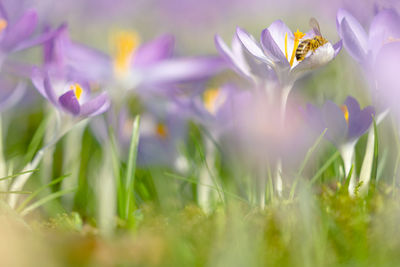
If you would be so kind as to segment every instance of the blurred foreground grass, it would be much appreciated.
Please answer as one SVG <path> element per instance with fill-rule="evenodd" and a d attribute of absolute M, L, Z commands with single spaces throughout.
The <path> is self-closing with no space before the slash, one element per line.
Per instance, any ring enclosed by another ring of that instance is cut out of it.
<path fill-rule="evenodd" d="M 32 216 L 25 222 L 4 206 L 0 222 L 2 266 L 398 266 L 400 262 L 400 241 L 397 230 L 400 222 L 400 197 L 392 188 L 381 183 L 370 198 L 362 199 L 352 199 L 348 197 L 345 189 L 323 186 L 310 195 L 308 187 L 300 185 L 299 197 L 292 202 L 276 201 L 269 204 L 264 211 L 260 211 L 240 202 L 230 201 L 224 208 L 220 207 L 210 215 L 206 215 L 197 207 L 190 204 L 180 209 L 167 209 L 153 205 L 144 205 L 138 210 L 136 227 L 128 231 L 121 224 L 116 235 L 109 238 L 101 237 L 93 221 L 84 221 L 77 213 L 61 214 L 47 220 L 38 219 Z"/>

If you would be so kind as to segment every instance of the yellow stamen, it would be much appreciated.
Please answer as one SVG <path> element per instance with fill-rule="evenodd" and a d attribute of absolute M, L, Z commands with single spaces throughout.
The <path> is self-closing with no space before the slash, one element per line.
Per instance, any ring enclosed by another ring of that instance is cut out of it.
<path fill-rule="evenodd" d="M 168 135 L 168 130 L 165 124 L 161 123 L 158 123 L 156 127 L 156 133 L 160 138 L 165 139 Z"/>
<path fill-rule="evenodd" d="M 2 19 L 0 19 L 0 33 L 6 28 L 8 24 L 6 20 Z"/>
<path fill-rule="evenodd" d="M 115 50 L 114 55 L 114 66 L 116 73 L 121 74 L 125 74 L 128 72 L 132 58 L 132 57 L 140 42 L 139 36 L 136 32 L 130 31 L 123 31 L 116 33 L 113 37 L 113 45 Z"/>
<path fill-rule="evenodd" d="M 204 92 L 203 97 L 204 105 L 205 107 L 209 112 L 214 114 L 217 108 L 217 99 L 220 93 L 220 91 L 217 87 L 216 89 L 209 89 Z"/>
<path fill-rule="evenodd" d="M 344 117 L 345 118 L 347 125 L 349 121 L 349 114 L 348 109 L 346 105 L 342 105 L 341 107 L 342 113 L 343 111 Z"/>
<path fill-rule="evenodd" d="M 287 50 L 288 52 L 287 45 L 287 41 L 288 35 L 289 34 L 285 33 L 285 56 L 287 60 L 289 60 L 288 57 L 288 53 Z"/>
<path fill-rule="evenodd" d="M 305 34 L 301 32 L 298 29 L 294 34 L 294 46 L 293 48 L 291 57 L 290 62 L 290 66 L 294 65 L 293 64 L 296 52 L 297 49 L 300 41 L 305 35 Z"/>
<path fill-rule="evenodd" d="M 74 91 L 76 98 L 79 100 L 81 96 L 83 90 L 82 90 L 81 86 L 77 83 L 74 83 L 76 84 L 70 86 L 70 89 Z"/>

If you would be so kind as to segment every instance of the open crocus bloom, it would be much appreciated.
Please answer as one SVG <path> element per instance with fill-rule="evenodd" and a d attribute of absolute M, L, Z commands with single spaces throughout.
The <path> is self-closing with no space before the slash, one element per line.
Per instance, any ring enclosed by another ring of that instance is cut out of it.
<path fill-rule="evenodd" d="M 106 92 L 104 92 L 94 97 L 90 97 L 90 87 L 86 82 L 82 81 L 65 79 L 64 77 L 54 76 L 50 76 L 47 71 L 41 71 L 38 69 L 33 69 L 32 81 L 39 93 L 49 101 L 58 110 L 75 118 L 79 118 L 81 119 L 101 114 L 107 110 L 109 106 L 109 100 Z"/>
<path fill-rule="evenodd" d="M 368 130 L 372 123 L 375 112 L 373 107 L 369 106 L 362 109 L 356 99 L 349 96 L 347 98 L 342 106 L 338 106 L 334 103 L 328 100 L 321 109 L 317 108 L 311 104 L 307 105 L 307 115 L 313 127 L 322 132 L 325 129 L 327 129 L 326 138 L 339 148 L 344 145 L 350 143 L 354 143 Z"/>
<path fill-rule="evenodd" d="M 274 70 L 283 88 L 287 86 L 291 87 L 296 80 L 302 76 L 308 71 L 322 66 L 328 63 L 337 55 L 341 48 L 341 43 L 340 41 L 334 45 L 327 41 L 325 44 L 320 46 L 314 51 L 310 51 L 306 54 L 304 59 L 299 62 L 296 58 L 296 51 L 300 43 L 305 40 L 314 38 L 316 34 L 313 30 L 305 34 L 299 31 L 293 33 L 282 21 L 278 20 L 271 24 L 268 28 L 264 29 L 261 35 L 261 45 L 259 45 L 251 35 L 241 28 L 237 28 L 236 34 L 246 50 L 254 57 Z"/>
<path fill-rule="evenodd" d="M 209 77 L 221 70 L 224 64 L 221 58 L 215 57 L 173 58 L 174 38 L 169 35 L 165 35 L 144 44 L 140 44 L 140 38 L 136 32 L 123 31 L 116 34 L 113 39 L 115 46 L 113 57 L 111 61 L 114 69 L 114 80 L 121 84 L 128 90 L 143 86 L 145 87 L 155 85 L 195 81 Z"/>
<path fill-rule="evenodd" d="M 340 9 L 337 14 L 337 26 L 338 32 L 343 41 L 345 47 L 351 56 L 360 63 L 364 64 L 367 69 L 373 66 L 377 55 L 383 46 L 388 43 L 400 41 L 400 17 L 395 10 L 389 9 L 385 9 L 381 11 L 375 16 L 370 25 L 369 34 L 368 34 L 361 25 L 350 13 L 343 9 Z"/>

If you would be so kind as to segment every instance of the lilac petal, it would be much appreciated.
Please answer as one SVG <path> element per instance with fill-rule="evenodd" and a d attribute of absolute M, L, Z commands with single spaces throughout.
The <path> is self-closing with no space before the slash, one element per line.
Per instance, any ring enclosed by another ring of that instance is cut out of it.
<path fill-rule="evenodd" d="M 8 15 L 6 11 L 2 2 L 0 2 L 0 16 L 1 18 L 7 20 L 5 21 L 9 21 Z"/>
<path fill-rule="evenodd" d="M 43 87 L 44 85 L 44 95 L 51 103 L 57 107 L 59 106 L 57 99 L 57 96 L 51 84 L 50 79 L 48 75 L 48 73 L 44 74 Z"/>
<path fill-rule="evenodd" d="M 347 108 L 349 113 L 349 119 L 352 114 L 357 114 L 361 111 L 360 106 L 357 100 L 354 98 L 350 96 L 348 96 L 345 101 L 344 104 Z"/>
<path fill-rule="evenodd" d="M 107 93 L 103 91 L 103 93 L 90 100 L 83 104 L 82 105 L 80 109 L 80 116 L 85 117 L 89 117 L 98 115 L 104 113 L 109 108 L 110 104 L 109 98 Z"/>
<path fill-rule="evenodd" d="M 107 55 L 99 51 L 81 44 L 73 42 L 65 42 L 65 55 L 68 61 L 67 63 L 74 69 L 84 77 L 88 79 L 99 80 L 103 80 L 107 78 L 112 72 L 112 62 L 111 58 Z"/>
<path fill-rule="evenodd" d="M 13 50 L 16 46 L 30 36 L 33 32 L 36 27 L 38 19 L 37 13 L 33 9 L 25 12 L 23 16 L 15 23 L 17 24 L 12 25 L 8 28 L 6 28 L 6 34 L 3 39 L 1 46 L 5 51 L 9 51 Z"/>
<path fill-rule="evenodd" d="M 64 109 L 72 114 L 76 116 L 77 115 L 80 113 L 80 105 L 78 100 L 73 90 L 70 90 L 68 91 L 59 97 L 59 102 Z"/>
<path fill-rule="evenodd" d="M 57 34 L 57 30 L 53 31 L 47 31 L 33 38 L 29 38 L 20 42 L 13 50 L 13 52 L 21 51 L 27 49 L 44 43 L 54 38 Z"/>
<path fill-rule="evenodd" d="M 322 115 L 321 110 L 311 104 L 307 104 L 306 109 L 306 114 L 305 114 L 308 121 L 314 129 L 321 133 L 324 131 L 326 126 L 325 125 Z"/>
<path fill-rule="evenodd" d="M 287 39 L 288 57 L 290 57 L 292 53 L 294 46 L 294 36 L 292 32 L 283 21 L 279 20 L 275 20 L 268 28 L 268 30 L 272 38 L 284 55 L 285 51 L 285 37 L 287 33 Z"/>
<path fill-rule="evenodd" d="M 229 48 L 219 35 L 215 35 L 215 44 L 218 51 L 221 56 L 230 64 L 233 69 L 246 78 L 249 78 L 251 75 L 249 69 L 244 60 L 242 55 L 243 51 L 237 50 L 242 48 L 240 43 L 239 42 L 239 46 L 233 47 L 233 50 L 236 48 L 237 53 L 234 51 L 231 51 Z M 233 42 L 236 46 L 238 42 L 238 40 L 236 36 L 235 36 Z"/>
<path fill-rule="evenodd" d="M 286 57 L 284 53 L 274 40 L 271 34 L 268 29 L 264 29 L 261 35 L 261 44 L 267 56 L 268 55 L 274 61 L 278 61 L 283 64 L 285 65 L 289 65 L 288 59 Z"/>
<path fill-rule="evenodd" d="M 343 45 L 343 41 L 341 40 L 339 41 L 333 45 L 334 51 L 335 49 L 334 57 L 336 57 L 341 50 Z"/>
<path fill-rule="evenodd" d="M 362 38 L 358 37 L 352 29 L 346 19 L 343 19 L 341 25 L 342 38 L 344 45 L 351 56 L 356 60 L 361 63 L 365 61 L 366 60 L 367 52 L 367 47 Z"/>
<path fill-rule="evenodd" d="M 166 35 L 143 45 L 138 48 L 134 55 L 132 64 L 136 66 L 147 66 L 171 57 L 173 52 L 174 46 L 174 37 L 170 35 Z"/>
<path fill-rule="evenodd" d="M 265 55 L 263 51 L 257 43 L 254 38 L 254 37 L 242 29 L 238 27 L 236 31 L 236 32 L 238 38 L 241 42 L 246 50 L 255 57 L 260 60 L 268 64 L 269 65 L 273 66 L 273 63 L 271 59 Z"/>
<path fill-rule="evenodd" d="M 343 33 L 342 25 L 344 20 L 348 21 L 347 22 L 347 32 L 351 31 L 357 40 L 360 46 L 365 51 L 367 50 L 368 42 L 367 34 L 366 33 L 364 29 L 361 25 L 356 18 L 355 18 L 347 11 L 343 9 L 339 9 L 337 13 L 336 22 L 339 35 L 342 39 L 346 39 L 347 35 L 344 31 Z M 344 40 L 345 44 L 346 46 L 346 40 Z"/>
<path fill-rule="evenodd" d="M 387 9 L 383 10 L 376 15 L 373 20 L 370 27 L 369 36 L 370 48 L 372 52 L 374 57 L 375 57 L 382 45 L 388 42 L 390 42 L 390 38 L 396 39 L 400 38 L 400 17 L 395 10 Z"/>
<path fill-rule="evenodd" d="M 8 94 L 5 98 L 1 99 L 0 112 L 2 112 L 11 108 L 17 104 L 22 98 L 25 94 L 26 90 L 27 87 L 25 83 L 20 82 L 14 87 L 16 88 L 12 88 L 11 93 Z"/>
<path fill-rule="evenodd" d="M 327 131 L 326 134 L 327 138 L 332 141 L 336 145 L 338 145 L 345 141 L 347 134 L 347 124 L 344 115 L 342 111 L 336 104 L 331 101 L 327 101 L 324 105 L 322 109 L 323 118 L 326 124 Z"/>
<path fill-rule="evenodd" d="M 195 58 L 173 59 L 169 60 L 165 60 L 159 63 L 148 68 L 143 68 L 142 73 L 143 77 L 146 77 L 145 83 L 150 84 L 168 83 L 181 82 L 186 82 L 199 80 L 211 77 L 222 70 L 225 66 L 225 62 L 222 58 L 218 57 L 193 57 Z"/>
<path fill-rule="evenodd" d="M 46 91 L 44 87 L 44 74 L 38 69 L 40 68 L 34 68 L 32 71 L 31 78 L 32 82 L 35 87 L 39 92 L 42 95 L 46 98 L 47 98 Z"/>
<path fill-rule="evenodd" d="M 350 110 L 349 113 L 349 124 L 348 139 L 353 140 L 351 139 L 356 139 L 363 135 L 369 128 L 371 125 L 373 121 L 373 116 L 375 115 L 375 111 L 373 107 L 369 106 L 368 106 L 358 113 L 353 115 L 354 118 L 350 121 Z"/>

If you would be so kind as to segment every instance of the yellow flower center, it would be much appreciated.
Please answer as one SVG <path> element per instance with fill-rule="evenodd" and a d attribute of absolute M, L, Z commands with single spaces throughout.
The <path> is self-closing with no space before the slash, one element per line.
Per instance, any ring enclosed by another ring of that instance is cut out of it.
<path fill-rule="evenodd" d="M 7 27 L 8 24 L 6 20 L 2 19 L 0 19 L 0 33 L 4 31 L 3 30 Z"/>
<path fill-rule="evenodd" d="M 344 117 L 345 118 L 347 125 L 349 122 L 349 114 L 348 109 L 346 105 L 342 105 L 341 107 L 342 113 L 343 111 Z"/>
<path fill-rule="evenodd" d="M 297 49 L 301 39 L 306 35 L 298 30 L 295 32 L 294 33 L 294 44 L 291 57 L 289 61 L 288 55 L 288 35 L 289 34 L 285 33 L 285 56 L 287 60 L 288 60 L 290 64 L 290 66 L 293 66 L 294 61 Z"/>
<path fill-rule="evenodd" d="M 217 106 L 217 101 L 219 94 L 220 96 L 220 91 L 217 87 L 216 89 L 209 89 L 204 92 L 203 97 L 204 105 L 207 110 L 211 113 L 213 114 L 216 112 Z"/>
<path fill-rule="evenodd" d="M 76 98 L 79 100 L 81 96 L 83 90 L 82 90 L 81 86 L 77 83 L 74 83 L 76 84 L 70 86 L 70 88 L 73 92 L 74 91 Z"/>
<path fill-rule="evenodd" d="M 158 123 L 156 127 L 156 132 L 157 136 L 158 136 L 163 139 L 165 139 L 168 135 L 168 129 L 165 124 L 161 123 Z"/>
<path fill-rule="evenodd" d="M 112 36 L 112 42 L 114 50 L 114 69 L 117 74 L 122 76 L 126 75 L 129 71 L 130 64 L 134 53 L 138 46 L 139 46 L 140 40 L 138 33 L 133 31 L 121 31 Z"/>

